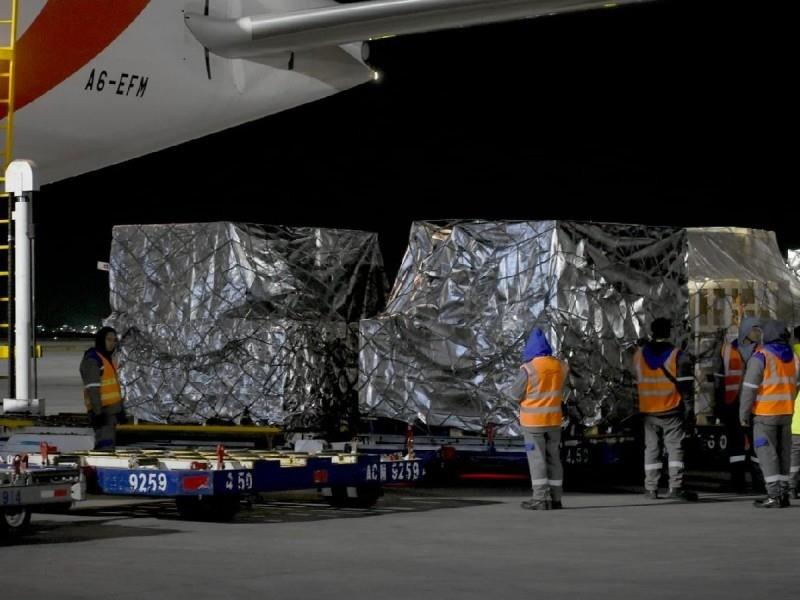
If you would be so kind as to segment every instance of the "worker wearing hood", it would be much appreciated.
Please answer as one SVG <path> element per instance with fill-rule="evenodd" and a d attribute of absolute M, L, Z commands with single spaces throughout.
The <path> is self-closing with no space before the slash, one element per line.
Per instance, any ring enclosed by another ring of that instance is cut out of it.
<path fill-rule="evenodd" d="M 650 499 L 659 499 L 658 485 L 662 466 L 660 443 L 662 438 L 668 455 L 668 465 L 670 478 L 668 498 L 684 500 L 696 500 L 696 494 L 686 491 L 683 486 L 683 474 L 684 470 L 683 447 L 687 425 L 694 424 L 694 383 L 692 358 L 680 351 L 670 342 L 671 322 L 664 318 L 657 318 L 651 325 L 651 340 L 636 352 L 634 364 L 640 410 L 644 418 L 645 454 L 645 496 Z"/>
<path fill-rule="evenodd" d="M 719 350 L 715 352 L 712 364 L 714 375 L 714 405 L 715 413 L 725 427 L 728 444 L 727 448 L 732 490 L 741 493 L 747 491 L 746 472 L 752 469 L 751 458 L 747 449 L 749 445 L 747 441 L 750 432 L 741 426 L 739 411 L 739 400 L 746 363 L 755 351 L 761 339 L 761 319 L 747 316 L 740 324 L 738 337 L 731 342 L 723 341 Z"/>
<path fill-rule="evenodd" d="M 96 332 L 94 346 L 85 352 L 79 368 L 84 387 L 84 400 L 89 418 L 95 433 L 95 450 L 113 450 L 116 442 L 116 425 L 125 421 L 122 392 L 113 355 L 117 346 L 117 336 L 114 328 L 104 327 Z"/>
<path fill-rule="evenodd" d="M 526 509 L 539 510 L 562 509 L 563 467 L 560 458 L 561 427 L 563 415 L 562 408 L 568 376 L 568 363 L 552 356 L 552 349 L 542 330 L 536 327 L 530 334 L 522 354 L 523 364 L 512 388 L 512 396 L 520 405 L 520 422 L 523 432 L 530 471 L 533 495 L 531 500 L 523 501 L 521 506 Z"/>
<path fill-rule="evenodd" d="M 799 373 L 798 360 L 789 344 L 789 333 L 784 322 L 769 319 L 762 323 L 763 344 L 748 361 L 740 399 L 740 419 L 743 427 L 753 423 L 753 443 L 767 489 L 767 498 L 756 501 L 755 506 L 762 508 L 782 508 L 790 505 L 789 495 L 791 454 L 791 427 Z"/>

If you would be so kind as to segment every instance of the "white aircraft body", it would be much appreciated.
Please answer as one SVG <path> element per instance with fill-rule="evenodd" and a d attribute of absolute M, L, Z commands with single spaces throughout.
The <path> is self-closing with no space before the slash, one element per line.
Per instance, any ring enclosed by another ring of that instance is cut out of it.
<path fill-rule="evenodd" d="M 377 76 L 367 63 L 366 42 L 386 37 L 507 21 L 646 1 L 640 0 L 377 0 L 340 4 L 331 0 L 21 0 L 16 58 L 15 131 L 14 157 L 35 160 L 43 184 L 111 165 L 307 103 L 366 82 Z M 5 120 L 5 107 L 0 107 L 0 116 Z"/>

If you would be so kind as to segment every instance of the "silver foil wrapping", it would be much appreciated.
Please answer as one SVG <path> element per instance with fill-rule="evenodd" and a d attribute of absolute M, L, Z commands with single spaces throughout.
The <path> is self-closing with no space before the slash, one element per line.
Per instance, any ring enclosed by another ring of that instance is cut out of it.
<path fill-rule="evenodd" d="M 478 432 L 490 423 L 497 425 L 501 434 L 518 434 L 518 404 L 507 392 L 519 370 L 525 339 L 534 326 L 543 327 L 557 355 L 568 359 L 571 371 L 568 401 L 570 417 L 585 426 L 619 423 L 635 413 L 635 396 L 629 360 L 653 319 L 666 316 L 675 322 L 675 337 L 684 347 L 688 345 L 687 231 L 675 228 L 551 221 L 499 222 L 414 223 L 410 243 L 383 315 L 360 322 L 360 405 L 362 413 Z"/>
<path fill-rule="evenodd" d="M 787 263 L 789 267 L 798 279 L 800 279 L 800 249 L 788 249 Z"/>
<path fill-rule="evenodd" d="M 237 421 L 248 416 L 257 422 L 279 424 L 291 429 L 334 430 L 357 417 L 357 324 L 361 318 L 374 315 L 383 306 L 388 288 L 376 234 L 357 231 L 291 228 L 221 222 L 217 223 L 119 226 L 113 229 L 110 282 L 112 314 L 107 321 L 121 335 L 120 376 L 130 414 L 152 422 L 200 423 L 215 419 Z"/>
<path fill-rule="evenodd" d="M 753 229 L 715 227 L 715 228 L 688 228 L 689 252 L 689 311 L 691 316 L 693 335 L 690 349 L 696 359 L 697 403 L 698 414 L 711 413 L 713 408 L 713 381 L 712 362 L 713 354 L 720 351 L 722 339 L 732 340 L 736 338 L 742 317 L 754 316 L 780 319 L 791 325 L 796 324 L 800 314 L 800 282 L 784 260 L 773 232 Z"/>
<path fill-rule="evenodd" d="M 375 235 L 361 232 L 259 226 L 228 223 L 115 227 L 112 249 L 111 290 L 112 315 L 108 321 L 122 334 L 121 376 L 132 415 L 154 422 L 205 422 L 211 419 L 238 420 L 244 416 L 294 429 L 335 430 L 357 418 L 356 393 L 361 413 L 480 432 L 488 423 L 499 425 L 501 434 L 518 434 L 516 401 L 507 394 L 520 365 L 524 340 L 534 325 L 544 328 L 557 354 L 570 362 L 569 420 L 587 426 L 616 426 L 635 413 L 635 396 L 629 360 L 654 318 L 664 316 L 674 320 L 674 341 L 695 356 L 699 413 L 711 409 L 710 362 L 723 337 L 732 338 L 742 316 L 778 317 L 794 325 L 800 315 L 800 281 L 792 272 L 799 261 L 790 254 L 787 268 L 771 232 L 728 228 L 687 229 L 557 221 L 492 222 L 414 223 L 408 248 L 384 312 L 375 316 L 385 302 L 386 281 Z"/>

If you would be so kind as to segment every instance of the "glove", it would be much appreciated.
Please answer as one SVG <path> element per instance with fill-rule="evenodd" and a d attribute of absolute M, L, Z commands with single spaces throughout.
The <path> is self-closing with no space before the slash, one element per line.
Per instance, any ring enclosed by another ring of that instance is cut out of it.
<path fill-rule="evenodd" d="M 123 409 L 121 412 L 117 414 L 117 418 L 116 418 L 118 426 L 119 425 L 124 425 L 128 423 L 128 419 L 127 415 Z"/>

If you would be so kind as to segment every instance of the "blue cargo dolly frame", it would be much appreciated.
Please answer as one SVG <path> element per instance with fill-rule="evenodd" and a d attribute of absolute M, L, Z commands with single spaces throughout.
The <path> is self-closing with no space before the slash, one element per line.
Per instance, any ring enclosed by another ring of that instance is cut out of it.
<path fill-rule="evenodd" d="M 96 488 L 101 494 L 175 499 L 180 514 L 183 518 L 225 520 L 232 518 L 237 511 L 242 500 L 264 493 L 289 490 L 318 489 L 329 503 L 335 506 L 369 507 L 376 503 L 382 492 L 382 486 L 387 484 L 416 482 L 422 479 L 425 471 L 421 460 L 382 461 L 378 455 L 349 455 L 345 462 L 334 462 L 334 456 L 309 456 L 300 464 L 282 465 L 280 460 L 253 460 L 250 468 L 202 469 L 168 469 L 151 466 L 138 466 L 129 468 L 106 466 L 93 467 Z"/>
<path fill-rule="evenodd" d="M 388 456 L 395 456 L 412 451 L 427 465 L 426 471 L 430 480 L 445 484 L 459 480 L 474 481 L 509 480 L 528 481 L 530 477 L 527 457 L 522 438 L 495 437 L 492 432 L 485 435 L 416 434 L 410 426 L 404 435 L 396 432 L 360 434 L 357 438 L 358 450 Z M 622 485 L 641 485 L 643 471 L 643 444 L 641 428 L 629 427 L 625 429 L 607 433 L 567 430 L 563 433 L 561 456 L 569 485 L 581 489 L 595 486 Z M 729 467 L 727 450 L 728 440 L 722 425 L 694 425 L 685 447 L 686 477 L 693 486 L 716 489 L 725 485 L 729 477 Z M 338 443 L 333 446 L 347 452 L 352 447 L 352 443 Z"/>

